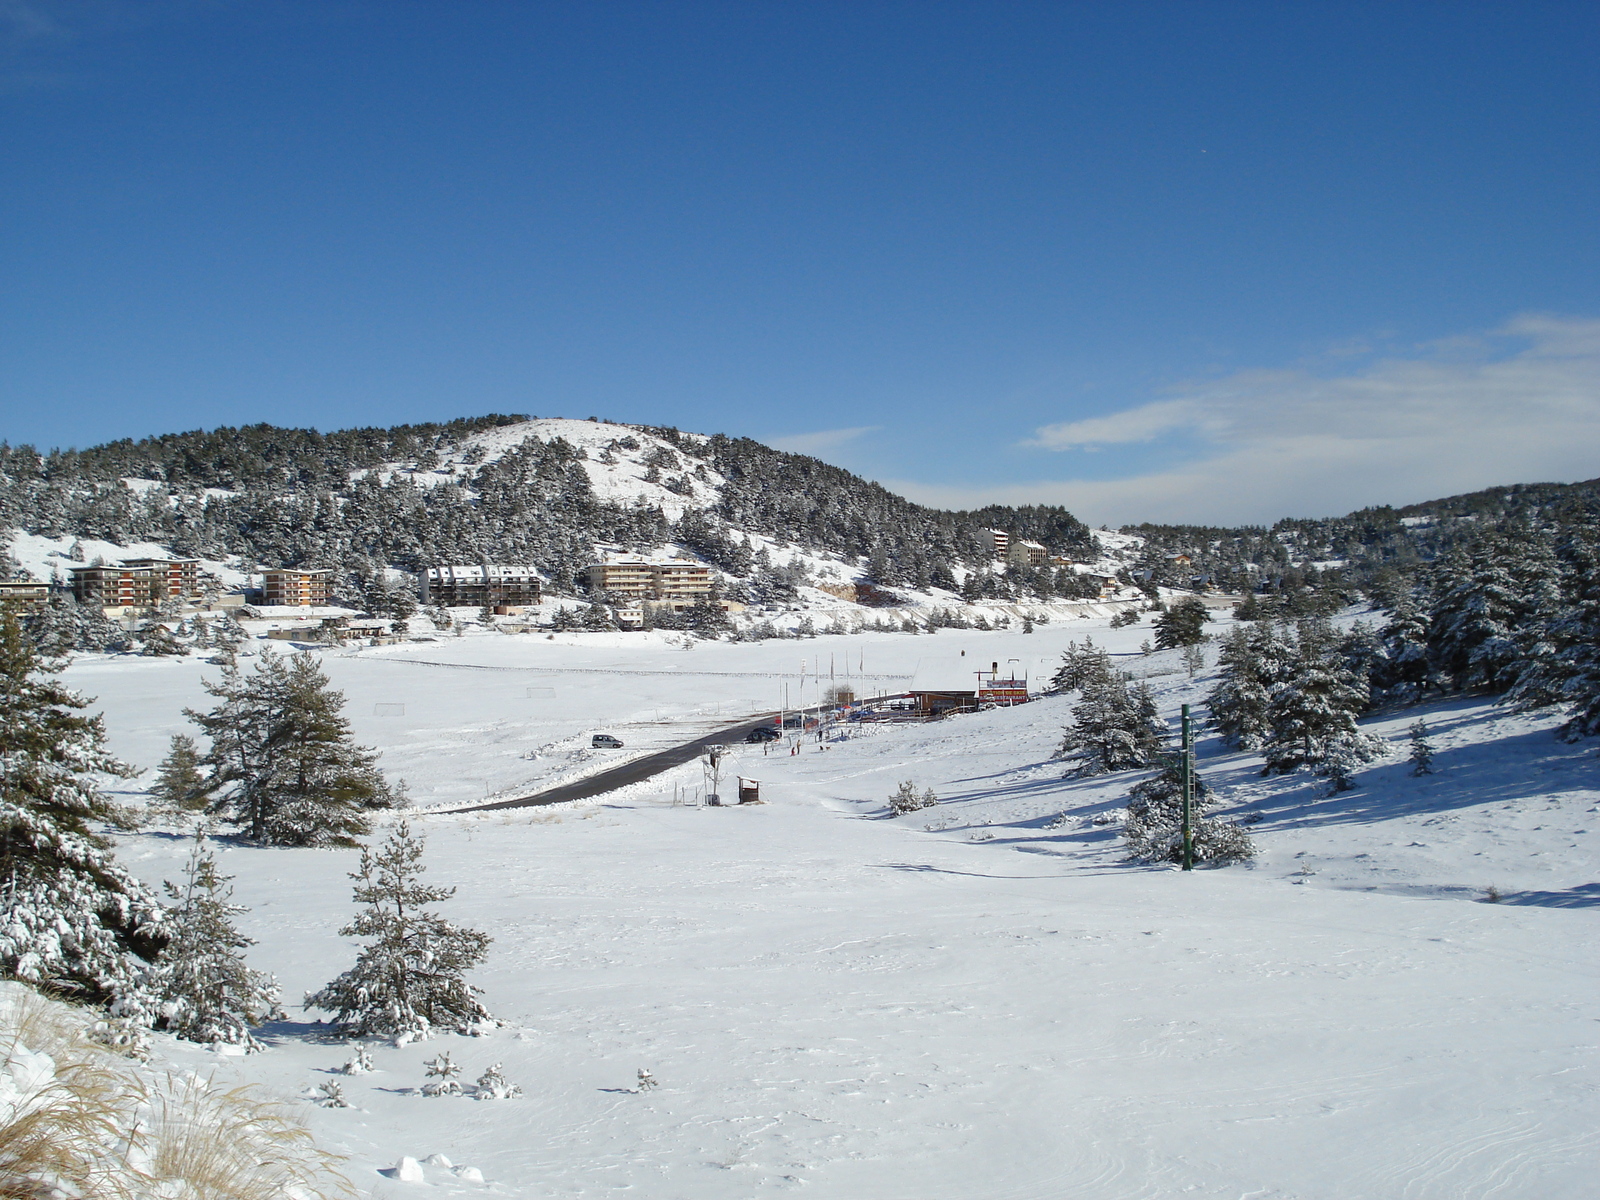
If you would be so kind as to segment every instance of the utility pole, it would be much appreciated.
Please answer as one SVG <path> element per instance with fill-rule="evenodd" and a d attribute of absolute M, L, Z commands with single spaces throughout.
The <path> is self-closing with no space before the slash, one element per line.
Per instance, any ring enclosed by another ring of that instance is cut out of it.
<path fill-rule="evenodd" d="M 1194 858 L 1192 828 L 1192 807 L 1194 788 L 1194 779 L 1189 704 L 1183 704 L 1181 711 L 1181 781 L 1182 797 L 1181 804 L 1182 870 L 1189 871 L 1193 869 Z"/>

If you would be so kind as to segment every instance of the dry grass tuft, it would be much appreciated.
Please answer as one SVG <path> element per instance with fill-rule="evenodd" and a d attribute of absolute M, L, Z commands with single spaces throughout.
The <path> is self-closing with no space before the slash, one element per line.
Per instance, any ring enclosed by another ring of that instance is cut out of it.
<path fill-rule="evenodd" d="M 196 1076 L 158 1075 L 112 1053 L 92 1040 L 93 1015 L 44 998 L 18 984 L 0 984 L 0 1200 L 52 1200 L 57 1197 L 92 1197 L 99 1200 L 326 1200 L 353 1195 L 350 1183 L 337 1172 L 338 1158 L 316 1147 L 308 1130 L 282 1105 L 249 1088 L 217 1089 Z"/>

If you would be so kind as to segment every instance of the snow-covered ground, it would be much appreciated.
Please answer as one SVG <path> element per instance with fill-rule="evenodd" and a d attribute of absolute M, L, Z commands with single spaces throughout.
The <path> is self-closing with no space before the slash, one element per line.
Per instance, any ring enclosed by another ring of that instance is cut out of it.
<path fill-rule="evenodd" d="M 340 1080 L 353 1108 L 308 1110 L 313 1125 L 367 1194 L 705 1198 L 800 1193 L 832 1198 L 1287 1197 L 1590 1197 L 1596 1158 L 1597 837 L 1600 766 L 1593 748 L 1556 742 L 1552 720 L 1458 699 L 1371 719 L 1398 752 L 1358 776 L 1359 790 L 1328 798 L 1304 776 L 1261 780 L 1258 759 L 1203 742 L 1200 765 L 1229 808 L 1260 814 L 1255 866 L 1189 873 L 1124 865 L 1109 813 L 1137 776 L 1071 782 L 1051 757 L 1071 703 L 1052 699 L 927 725 L 880 726 L 793 754 L 738 747 L 729 770 L 761 779 L 765 805 L 722 809 L 672 806 L 674 786 L 701 783 L 695 764 L 590 805 L 412 819 L 429 840 L 430 880 L 460 888 L 445 913 L 497 939 L 476 979 L 503 1027 L 490 1035 L 374 1049 L 376 1073 Z M 323 655 L 358 735 L 424 806 L 461 802 L 595 769 L 586 735 L 603 728 L 629 743 L 604 761 L 677 740 L 734 715 L 814 698 L 819 678 L 897 692 L 919 668 L 1012 665 L 1046 676 L 1068 640 L 1090 634 L 1153 685 L 1168 715 L 1206 690 L 1169 655 L 1138 656 L 1148 626 L 1109 631 L 1103 620 L 1051 624 L 1032 634 L 952 632 L 683 647 L 664 635 L 487 636 Z M 350 965 L 350 852 L 268 850 L 223 844 L 219 864 L 236 877 L 257 965 L 277 973 L 291 1002 Z M 114 749 L 153 766 L 215 669 L 193 660 L 84 657 L 67 674 L 104 711 Z M 298 1013 L 247 1060 L 163 1041 L 165 1059 L 304 1096 L 350 1055 Z M 409 1095 L 442 1048 L 475 1076 L 495 1061 L 526 1094 L 503 1101 Z M 126 862 L 150 880 L 177 876 L 185 840 L 157 830 L 121 839 Z M 1404 728 L 1422 714 L 1435 732 L 1436 775 L 1407 775 Z M 903 778 L 938 792 L 939 807 L 888 819 L 883 801 Z M 378 1172 L 432 1153 L 482 1171 L 483 1185 L 436 1165 L 414 1184 Z M 633 1092 L 637 1068 L 653 1070 L 659 1090 Z"/>

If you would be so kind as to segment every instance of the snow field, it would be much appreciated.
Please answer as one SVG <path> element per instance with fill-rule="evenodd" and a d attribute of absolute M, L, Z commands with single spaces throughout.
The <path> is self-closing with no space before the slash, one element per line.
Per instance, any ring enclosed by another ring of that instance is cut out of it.
<path fill-rule="evenodd" d="M 1423 706 L 1438 749 L 1433 777 L 1408 776 L 1403 731 L 1419 709 L 1369 720 L 1398 750 L 1357 776 L 1358 791 L 1328 798 L 1304 776 L 1261 780 L 1258 759 L 1202 742 L 1200 766 L 1230 811 L 1260 812 L 1256 866 L 1189 873 L 1122 865 L 1115 825 L 1094 825 L 1141 775 L 1071 781 L 1050 758 L 1071 701 L 1054 699 L 925 725 L 875 727 L 793 756 L 738 746 L 724 771 L 761 778 L 765 805 L 725 809 L 672 807 L 672 785 L 701 782 L 694 763 L 590 805 L 411 819 L 429 839 L 427 880 L 460 888 L 445 914 L 497 938 L 476 980 L 504 1027 L 486 1036 L 373 1048 L 372 1075 L 332 1076 L 350 1052 L 304 1020 L 267 1030 L 270 1052 L 239 1060 L 163 1040 L 168 1058 L 298 1095 L 337 1077 L 352 1108 L 308 1110 L 313 1126 L 372 1194 L 731 1197 L 799 1192 L 845 1200 L 909 1197 L 1587 1197 L 1595 1154 L 1595 829 L 1600 780 L 1593 749 L 1555 742 L 1550 718 L 1511 715 L 1475 699 Z M 517 755 L 603 726 L 635 747 L 638 729 L 683 741 L 738 698 L 758 704 L 849 647 L 885 676 L 910 674 L 928 656 L 1054 664 L 1067 640 L 1085 635 L 1128 655 L 1150 630 L 1080 621 L 1024 635 L 966 632 L 679 648 L 609 635 L 569 635 L 563 643 L 495 636 L 323 658 L 358 733 L 425 804 L 463 796 L 466 771 L 511 785 L 540 766 Z M 236 875 L 255 966 L 277 972 L 290 1002 L 349 966 L 349 852 L 252 849 L 218 842 L 219 869 Z M 188 705 L 205 706 L 194 661 L 84 658 L 67 676 L 105 711 L 114 750 L 153 766 Z M 496 1060 L 525 1094 L 505 1101 L 407 1095 L 442 1049 L 472 1078 Z M 155 831 L 122 839 L 125 862 L 150 880 L 177 877 L 185 840 Z M 1116 660 L 1149 678 L 1166 715 L 1204 695 L 1168 654 Z M 906 777 L 941 796 L 939 807 L 887 819 L 885 798 Z M 484 1184 L 429 1166 L 421 1184 L 398 1180 L 397 1163 L 436 1154 L 479 1168 Z M 532 712 L 527 687 L 555 687 L 554 711 Z M 377 703 L 405 703 L 404 719 L 373 716 Z M 639 1067 L 654 1071 L 659 1089 L 634 1092 Z"/>

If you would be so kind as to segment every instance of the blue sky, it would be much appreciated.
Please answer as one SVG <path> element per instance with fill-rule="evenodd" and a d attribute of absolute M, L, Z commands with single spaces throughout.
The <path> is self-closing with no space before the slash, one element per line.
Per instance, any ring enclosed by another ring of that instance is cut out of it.
<path fill-rule="evenodd" d="M 1592 3 L 825 3 L 605 3 L 0 0 L 0 438 L 48 447 L 222 424 L 382 425 L 496 411 L 609 418 L 747 435 L 824 457 L 932 503 L 1059 502 L 1093 521 L 1246 521 L 1337 512 L 1508 482 L 1600 476 L 1600 7 Z"/>

